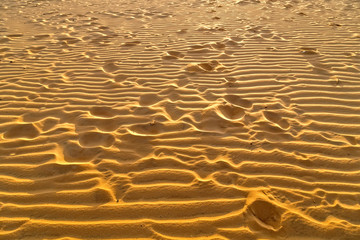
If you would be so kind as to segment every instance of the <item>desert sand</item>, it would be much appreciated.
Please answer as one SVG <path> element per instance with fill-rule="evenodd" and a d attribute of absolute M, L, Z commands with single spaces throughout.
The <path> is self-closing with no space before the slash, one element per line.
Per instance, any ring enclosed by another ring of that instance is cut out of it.
<path fill-rule="evenodd" d="M 276 239 L 299 240 L 360 240 L 360 2 L 356 0 L 173 0 L 0 0 L 0 240 L 150 239 L 165 240 L 195 239 L 200 240 L 271 240 Z"/>

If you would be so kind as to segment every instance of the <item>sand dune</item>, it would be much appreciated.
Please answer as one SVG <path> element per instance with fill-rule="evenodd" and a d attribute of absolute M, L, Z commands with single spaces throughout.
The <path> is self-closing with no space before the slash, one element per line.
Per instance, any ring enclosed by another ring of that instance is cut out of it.
<path fill-rule="evenodd" d="M 136 1 L 64 0 L 1 0 L 0 8 L 0 239 L 8 240 L 17 239 L 162 239 L 237 240 L 268 239 L 319 240 L 360 240 L 360 2 L 353 0 L 239 0 Z"/>

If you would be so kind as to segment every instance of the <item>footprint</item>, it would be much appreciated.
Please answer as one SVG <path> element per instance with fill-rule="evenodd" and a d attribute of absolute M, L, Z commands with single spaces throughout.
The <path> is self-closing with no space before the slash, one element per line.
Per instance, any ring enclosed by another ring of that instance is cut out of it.
<path fill-rule="evenodd" d="M 217 65 L 218 64 L 205 63 L 202 63 L 198 64 L 199 67 L 206 71 L 213 71 Z"/>
<path fill-rule="evenodd" d="M 208 25 L 201 25 L 195 30 L 198 31 L 212 32 L 217 31 L 224 31 L 226 30 L 223 26 L 219 25 L 210 26 Z"/>
<path fill-rule="evenodd" d="M 226 95 L 224 98 L 226 101 L 234 105 L 245 108 L 251 108 L 252 106 L 252 102 L 248 100 L 244 99 L 239 96 L 235 95 Z"/>
<path fill-rule="evenodd" d="M 83 54 L 86 58 L 91 59 L 93 59 L 96 55 L 96 53 L 88 51 L 86 52 L 83 53 Z"/>
<path fill-rule="evenodd" d="M 120 125 L 117 119 L 115 118 L 88 118 L 82 117 L 78 119 L 76 125 L 78 127 L 83 127 L 94 126 L 100 130 L 102 131 L 111 132 L 116 130 L 119 126 Z"/>
<path fill-rule="evenodd" d="M 236 2 L 236 3 L 240 5 L 255 4 L 260 3 L 260 0 L 240 0 Z"/>
<path fill-rule="evenodd" d="M 194 63 L 188 64 L 185 68 L 186 71 L 191 72 L 206 72 L 221 71 L 225 69 L 225 67 L 220 63 L 216 60 L 214 60 L 204 63 Z"/>
<path fill-rule="evenodd" d="M 52 129 L 58 124 L 59 124 L 59 119 L 50 117 L 48 118 L 47 118 L 41 122 L 42 126 L 42 131 L 48 131 Z"/>
<path fill-rule="evenodd" d="M 201 131 L 209 132 L 213 132 L 222 133 L 226 131 L 232 125 L 230 121 L 226 120 L 222 117 L 217 114 L 218 113 L 213 113 L 217 116 L 211 116 L 211 114 L 207 116 L 203 116 L 203 119 L 198 123 L 191 123 L 191 121 L 189 122 Z"/>
<path fill-rule="evenodd" d="M 210 43 L 211 48 L 218 50 L 222 50 L 225 49 L 226 45 L 224 43 L 218 42 L 214 42 L 216 43 Z"/>
<path fill-rule="evenodd" d="M 270 111 L 264 111 L 263 114 L 265 118 L 269 121 L 274 123 L 278 125 L 283 129 L 285 129 L 289 128 L 290 125 L 289 124 L 285 119 L 281 119 L 283 118 L 277 113 Z"/>
<path fill-rule="evenodd" d="M 223 50 L 225 49 L 223 48 L 219 47 L 223 45 L 220 42 L 218 46 L 216 42 L 212 42 L 212 43 L 201 44 L 197 44 L 190 46 L 188 51 L 186 51 L 190 54 L 201 54 L 212 53 L 216 51 Z"/>
<path fill-rule="evenodd" d="M 24 220 L 10 219 L 8 220 L 2 221 L 2 231 L 6 232 L 7 231 L 16 231 L 16 230 L 21 228 L 21 226 L 25 224 L 29 221 L 28 219 Z"/>
<path fill-rule="evenodd" d="M 100 203 L 102 204 L 107 203 L 113 201 L 114 201 L 113 197 L 109 190 L 104 189 L 100 188 L 98 188 L 94 190 L 91 191 L 94 202 L 98 204 Z"/>
<path fill-rule="evenodd" d="M 10 48 L 0 48 L 0 53 L 5 52 L 11 50 Z"/>
<path fill-rule="evenodd" d="M 156 122 L 154 120 L 154 122 L 143 124 L 134 125 L 129 128 L 130 131 L 136 135 L 150 136 L 157 135 L 163 132 L 164 130 L 164 126 L 162 123 Z"/>
<path fill-rule="evenodd" d="M 301 47 L 299 50 L 301 51 L 299 52 L 305 55 L 315 55 L 319 54 L 318 50 L 315 48 L 305 47 Z"/>
<path fill-rule="evenodd" d="M 226 38 L 222 40 L 223 44 L 229 46 L 235 46 L 239 45 L 238 41 L 239 41 L 242 39 L 238 40 L 233 40 L 236 39 L 240 39 L 236 37 L 229 37 L 231 38 Z"/>
<path fill-rule="evenodd" d="M 183 34 L 187 33 L 187 29 L 181 29 L 176 32 L 178 34 Z"/>
<path fill-rule="evenodd" d="M 7 37 L 14 38 L 22 37 L 24 35 L 22 34 L 9 34 L 11 35 L 7 35 Z"/>
<path fill-rule="evenodd" d="M 111 73 L 116 71 L 120 68 L 118 66 L 111 62 L 110 62 L 106 64 L 102 67 L 105 72 Z"/>
<path fill-rule="evenodd" d="M 91 115 L 100 117 L 109 118 L 113 117 L 114 115 L 112 108 L 108 107 L 103 107 L 95 106 L 90 109 L 90 113 Z"/>
<path fill-rule="evenodd" d="M 345 139 L 352 145 L 356 145 L 357 143 L 358 142 L 356 137 L 352 136 L 344 136 Z"/>
<path fill-rule="evenodd" d="M 41 35 L 36 35 L 31 38 L 34 40 L 40 40 L 45 39 L 51 37 L 51 35 L 49 34 L 39 34 Z"/>
<path fill-rule="evenodd" d="M 191 46 L 190 45 L 190 49 L 195 49 L 196 50 L 206 48 L 208 47 L 206 45 L 196 44 Z"/>
<path fill-rule="evenodd" d="M 275 96 L 279 99 L 280 99 L 280 103 L 285 106 L 288 107 L 290 106 L 291 102 L 291 98 L 289 96 L 283 95 L 277 95 L 279 96 Z"/>
<path fill-rule="evenodd" d="M 298 15 L 303 16 L 307 16 L 307 14 L 303 12 L 297 12 Z"/>
<path fill-rule="evenodd" d="M 227 104 L 223 105 L 217 106 L 220 113 L 219 115 L 224 118 L 228 120 L 238 120 L 242 118 L 245 115 L 245 111 L 241 108 L 230 104 Z"/>
<path fill-rule="evenodd" d="M 278 75 L 274 78 L 278 81 L 282 83 L 289 83 L 296 82 L 297 80 L 297 78 L 293 75 L 283 74 L 279 74 L 281 75 Z"/>
<path fill-rule="evenodd" d="M 67 45 L 68 44 L 74 44 L 81 41 L 80 39 L 68 36 L 61 36 L 63 37 L 59 37 L 58 39 L 60 43 L 63 43 Z"/>
<path fill-rule="evenodd" d="M 270 39 L 275 35 L 272 33 L 260 33 L 260 37 L 264 39 Z"/>
<path fill-rule="evenodd" d="M 260 32 L 262 28 L 262 26 L 247 25 L 245 28 L 248 32 L 255 33 L 260 33 Z"/>
<path fill-rule="evenodd" d="M 169 115 L 171 119 L 175 121 L 179 119 L 185 114 L 186 114 L 186 111 L 185 111 L 180 108 L 176 106 L 176 104 L 170 102 L 166 102 L 164 105 L 164 109 L 167 115 Z"/>
<path fill-rule="evenodd" d="M 139 104 L 142 106 L 150 106 L 155 104 L 161 100 L 161 98 L 159 98 L 157 94 L 144 94 L 140 96 L 139 100 Z"/>
<path fill-rule="evenodd" d="M 132 41 L 130 42 L 126 42 L 121 45 L 121 46 L 126 47 L 130 47 L 138 45 L 142 42 L 138 41 Z"/>
<path fill-rule="evenodd" d="M 31 123 L 23 123 L 21 124 L 17 124 L 10 127 L 4 134 L 4 138 L 8 139 L 17 138 L 23 138 L 32 139 L 37 137 L 40 133 L 38 129 Z"/>
<path fill-rule="evenodd" d="M 180 52 L 176 51 L 170 51 L 166 52 L 166 55 L 162 56 L 162 59 L 167 60 L 171 60 L 181 58 L 183 58 L 185 55 Z"/>
<path fill-rule="evenodd" d="M 76 162 L 80 161 L 81 162 L 90 161 L 96 157 L 101 151 L 101 148 L 85 148 L 81 147 L 78 143 L 74 142 L 71 141 L 66 143 L 63 149 L 63 152 L 65 161 L 72 162 Z"/>
<path fill-rule="evenodd" d="M 38 53 L 42 50 L 46 48 L 45 46 L 36 46 L 38 47 L 32 46 L 34 47 L 30 47 L 28 48 L 28 52 L 33 54 Z"/>
<path fill-rule="evenodd" d="M 277 123 L 278 122 L 282 119 L 281 116 L 274 112 L 268 111 L 264 111 L 263 114 L 268 121 L 269 119 L 269 121 Z"/>
<path fill-rule="evenodd" d="M 94 132 L 87 132 L 85 133 L 81 133 L 79 138 L 79 142 L 81 146 L 86 147 L 96 147 L 100 146 L 109 147 L 113 145 L 115 141 L 115 139 L 113 135 L 108 133 Z"/>
<path fill-rule="evenodd" d="M 121 82 L 125 80 L 131 76 L 123 74 L 119 74 L 115 76 L 114 79 L 116 82 Z"/>
<path fill-rule="evenodd" d="M 165 54 L 167 55 L 163 55 L 161 58 L 164 60 L 174 60 L 179 58 L 176 57 L 171 55 Z"/>
<path fill-rule="evenodd" d="M 0 44 L 6 43 L 10 41 L 11 39 L 6 37 L 2 37 L 1 39 L 0 37 Z"/>
<path fill-rule="evenodd" d="M 338 27 L 342 26 L 343 25 L 336 23 L 332 22 L 328 24 L 329 26 Z"/>
<path fill-rule="evenodd" d="M 253 215 L 259 224 L 261 226 L 268 229 L 278 231 L 281 227 L 281 216 L 280 211 L 276 206 L 269 202 L 265 200 L 261 199 L 257 199 L 251 203 L 248 207 L 248 211 Z"/>
<path fill-rule="evenodd" d="M 180 78 L 176 83 L 178 87 L 182 87 L 186 86 L 189 82 L 189 78 L 188 80 L 185 76 L 184 78 Z"/>

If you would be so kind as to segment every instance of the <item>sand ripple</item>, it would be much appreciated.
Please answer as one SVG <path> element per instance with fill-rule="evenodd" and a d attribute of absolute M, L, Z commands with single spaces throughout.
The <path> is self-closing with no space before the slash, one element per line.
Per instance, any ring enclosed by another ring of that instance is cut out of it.
<path fill-rule="evenodd" d="M 1 0 L 0 8 L 0 239 L 69 239 L 194 239 L 209 240 L 272 239 L 353 240 L 360 239 L 360 81 L 360 2 L 355 0 L 278 1 L 274 0 L 204 1 L 101 1 Z"/>

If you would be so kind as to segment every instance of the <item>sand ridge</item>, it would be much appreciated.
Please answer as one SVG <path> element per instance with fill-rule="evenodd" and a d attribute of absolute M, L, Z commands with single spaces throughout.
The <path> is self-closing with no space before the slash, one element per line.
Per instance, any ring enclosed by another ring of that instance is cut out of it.
<path fill-rule="evenodd" d="M 360 93 L 360 2 L 353 0 L 319 0 L 310 2 L 303 0 L 217 0 L 155 1 L 45 0 L 2 0 L 0 7 L 0 239 L 72 239 L 181 239 L 236 240 L 269 239 L 316 240 L 320 239 L 351 240 L 360 239 L 360 101 L 358 97 Z"/>

